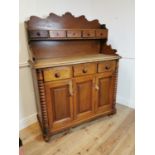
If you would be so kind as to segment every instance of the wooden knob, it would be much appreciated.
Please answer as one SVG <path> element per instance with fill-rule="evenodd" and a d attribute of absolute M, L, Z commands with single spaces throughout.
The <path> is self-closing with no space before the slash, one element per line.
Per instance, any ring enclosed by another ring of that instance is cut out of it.
<path fill-rule="evenodd" d="M 110 69 L 110 66 L 106 66 L 105 69 L 108 70 Z"/>
<path fill-rule="evenodd" d="M 40 32 L 37 32 L 37 36 L 40 36 Z"/>
<path fill-rule="evenodd" d="M 55 77 L 58 78 L 60 77 L 60 73 L 55 73 Z"/>
<path fill-rule="evenodd" d="M 82 71 L 83 73 L 87 73 L 87 69 L 85 67 Z"/>
<path fill-rule="evenodd" d="M 89 36 L 90 36 L 90 33 L 86 34 Z"/>

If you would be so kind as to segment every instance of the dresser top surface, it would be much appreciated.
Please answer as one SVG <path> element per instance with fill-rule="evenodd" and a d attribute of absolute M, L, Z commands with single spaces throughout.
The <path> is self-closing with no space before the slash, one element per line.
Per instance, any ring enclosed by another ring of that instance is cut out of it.
<path fill-rule="evenodd" d="M 39 69 L 40 68 L 54 67 L 59 66 L 74 65 L 74 64 L 85 63 L 92 62 L 103 61 L 119 59 L 121 57 L 116 55 L 99 54 L 93 54 L 91 55 L 78 56 L 66 57 L 59 58 L 43 59 L 39 59 L 34 62 L 29 61 L 29 62 L 33 68 Z"/>

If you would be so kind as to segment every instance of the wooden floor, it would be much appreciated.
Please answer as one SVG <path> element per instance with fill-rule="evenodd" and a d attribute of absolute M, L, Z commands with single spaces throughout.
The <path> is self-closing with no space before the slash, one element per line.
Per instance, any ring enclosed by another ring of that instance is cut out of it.
<path fill-rule="evenodd" d="M 37 123 L 34 124 L 20 131 L 20 136 L 23 141 L 25 155 L 134 155 L 135 149 L 135 136 L 134 132 L 135 128 L 135 111 L 132 109 L 121 105 L 117 105 L 117 114 L 110 116 L 102 117 L 90 122 L 85 123 L 77 127 L 68 130 L 62 133 L 56 135 L 51 138 L 49 143 L 45 143 L 41 135 L 40 129 Z"/>

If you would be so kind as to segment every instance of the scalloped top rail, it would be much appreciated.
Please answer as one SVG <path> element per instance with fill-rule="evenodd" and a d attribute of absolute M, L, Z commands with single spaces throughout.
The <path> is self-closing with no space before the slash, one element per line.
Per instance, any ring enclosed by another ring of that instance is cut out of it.
<path fill-rule="evenodd" d="M 42 18 L 35 16 L 31 16 L 29 20 L 27 21 L 26 22 L 28 31 L 29 30 L 42 30 L 59 29 L 80 29 L 94 29 L 105 28 L 105 25 L 101 25 L 98 20 L 96 20 L 88 21 L 83 15 L 78 17 L 73 16 L 70 12 L 66 12 L 64 15 L 60 16 L 57 15 L 53 13 L 50 13 L 48 17 L 44 18 Z"/>

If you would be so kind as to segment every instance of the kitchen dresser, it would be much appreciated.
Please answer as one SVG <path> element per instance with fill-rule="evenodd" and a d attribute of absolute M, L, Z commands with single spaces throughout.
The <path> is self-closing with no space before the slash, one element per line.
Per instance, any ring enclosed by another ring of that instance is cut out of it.
<path fill-rule="evenodd" d="M 28 36 L 29 56 L 29 63 L 31 67 L 35 92 L 37 109 L 37 117 L 40 124 L 45 141 L 49 141 L 50 136 L 66 129 L 70 128 L 79 124 L 96 118 L 100 116 L 104 116 L 114 114 L 116 113 L 116 106 L 115 108 L 116 98 L 117 82 L 118 64 L 120 57 L 117 53 L 117 51 L 107 44 L 108 36 L 108 30 L 104 24 L 100 24 L 98 20 L 89 21 L 83 16 L 76 17 L 68 12 L 63 15 L 59 16 L 51 12 L 48 17 L 42 18 L 35 16 L 31 16 L 29 20 L 25 22 L 25 24 Z"/>

